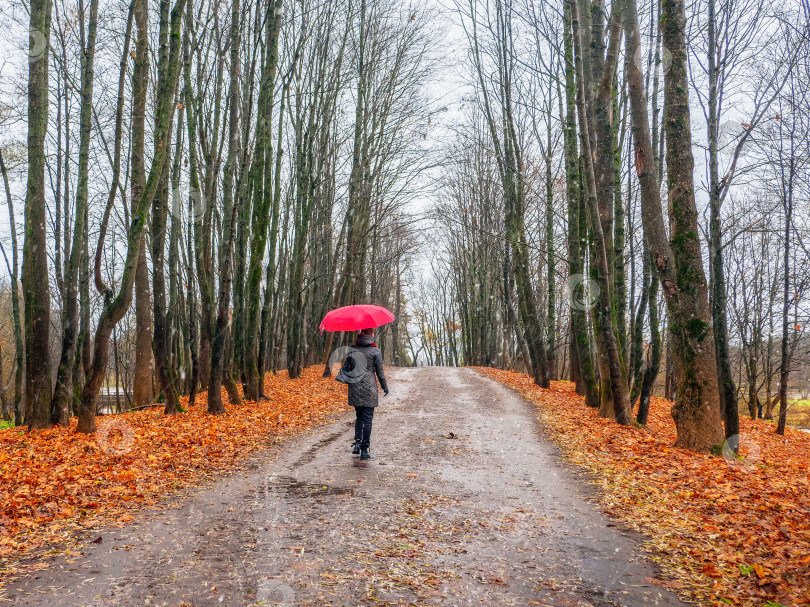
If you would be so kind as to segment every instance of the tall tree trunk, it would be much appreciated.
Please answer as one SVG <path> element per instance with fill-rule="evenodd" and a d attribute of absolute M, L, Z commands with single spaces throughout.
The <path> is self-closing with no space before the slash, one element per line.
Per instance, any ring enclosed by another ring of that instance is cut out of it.
<path fill-rule="evenodd" d="M 80 257 L 79 278 L 79 292 L 80 314 L 79 332 L 77 342 L 77 356 L 80 360 L 81 371 L 80 380 L 86 376 L 89 370 L 91 356 L 90 345 L 90 317 L 91 313 L 90 288 L 89 222 L 89 205 L 85 205 L 84 211 L 85 215 L 84 222 L 83 240 Z M 76 409 L 78 409 L 78 393 L 75 399 Z"/>
<path fill-rule="evenodd" d="M 131 182 L 131 200 L 133 215 L 146 184 L 145 155 L 145 117 L 149 72 L 148 35 L 148 3 L 144 0 L 133 0 L 135 18 L 138 34 L 135 47 L 135 57 L 132 81 L 133 97 L 132 107 Z M 142 234 L 138 245 L 139 249 L 135 275 L 135 319 L 136 329 L 135 352 L 135 366 L 133 374 L 133 403 L 136 408 L 144 406 L 152 401 L 152 357 L 151 302 L 149 278 L 145 247 L 145 239 Z"/>
<path fill-rule="evenodd" d="M 200 328 L 199 375 L 201 389 L 208 389 L 211 373 L 211 340 L 215 333 L 214 322 L 214 294 L 212 262 L 212 223 L 213 205 L 205 200 L 205 193 L 200 182 L 197 131 L 197 112 L 198 102 L 192 89 L 190 43 L 189 39 L 193 25 L 193 13 L 187 12 L 183 47 L 184 63 L 183 68 L 184 90 L 189 156 L 189 176 L 190 200 L 193 228 L 193 257 L 195 263 L 200 302 Z M 208 408 L 216 413 L 221 411 L 221 399 L 217 400 L 220 393 L 218 389 L 212 393 L 215 398 L 213 404 L 209 395 Z"/>
<path fill-rule="evenodd" d="M 94 76 L 94 62 L 98 15 L 98 0 L 91 0 L 87 25 L 87 38 L 85 43 L 85 30 L 84 3 L 80 1 L 80 35 L 82 43 L 81 61 L 82 65 L 81 88 L 80 135 L 77 190 L 75 205 L 74 231 L 69 261 L 64 278 L 65 288 L 62 319 L 63 323 L 63 333 L 61 354 L 51 406 L 51 424 L 69 425 L 70 408 L 73 397 L 73 367 L 76 351 L 77 330 L 79 321 L 77 284 L 80 260 L 85 249 L 85 233 L 87 229 L 88 181 L 90 141 L 92 125 L 92 111 Z"/>
<path fill-rule="evenodd" d="M 0 385 L 0 413 L 3 421 L 9 423 L 12 419 L 12 413 L 9 407 L 6 385 Z M 2 360 L 3 355 L 1 345 L 0 348 L 0 382 L 1 382 L 4 374 Z"/>
<path fill-rule="evenodd" d="M 704 448 L 710 447 L 708 441 L 718 442 L 719 418 L 720 409 L 716 354 L 713 347 L 713 334 L 708 306 L 708 290 L 704 273 L 697 224 L 697 213 L 694 194 L 692 145 L 686 64 L 685 11 L 683 0 L 662 0 L 662 37 L 664 46 L 672 52 L 672 61 L 665 73 L 665 103 L 664 107 L 669 201 L 671 212 L 671 239 L 677 273 L 678 300 L 684 311 L 688 310 L 688 318 L 672 316 L 670 331 L 679 336 L 676 340 L 676 373 L 681 379 L 673 412 L 677 422 L 680 420 L 678 444 L 685 446 L 695 446 L 696 442 L 705 441 Z"/>
<path fill-rule="evenodd" d="M 547 308 L 546 321 L 547 343 L 546 350 L 549 379 L 557 379 L 556 367 L 556 282 L 554 236 L 554 201 L 551 148 L 553 144 L 551 120 L 549 116 L 547 123 L 547 135 L 545 164 L 546 198 L 545 212 L 546 216 L 546 250 L 547 294 Z M 549 96 L 552 90 L 549 86 Z"/>
<path fill-rule="evenodd" d="M 12 315 L 15 346 L 15 369 L 14 420 L 15 427 L 23 424 L 23 377 L 25 365 L 24 346 L 20 311 L 18 269 L 19 267 L 16 225 L 13 207 L 13 200 L 10 189 L 7 171 L 2 154 L 0 149 L 0 171 L 2 175 L 8 208 L 10 232 L 12 248 L 12 258 L 10 267 L 8 267 L 11 284 Z M 6 258 L 7 267 L 9 266 L 8 259 Z"/>
<path fill-rule="evenodd" d="M 257 154 L 253 184 L 254 192 L 251 241 L 246 290 L 247 302 L 246 308 L 244 373 L 245 377 L 245 397 L 250 400 L 259 400 L 262 391 L 263 379 L 260 372 L 258 362 L 261 308 L 261 286 L 262 268 L 270 225 L 270 216 L 273 203 L 274 146 L 272 139 L 272 113 L 278 56 L 278 48 L 283 0 L 276 0 L 270 6 L 271 14 L 267 27 L 270 28 L 266 61 L 263 67 L 262 80 L 264 106 L 259 109 L 257 135 L 261 135 L 261 142 L 257 142 Z M 238 141 L 238 131 L 233 131 L 232 137 Z"/>
<path fill-rule="evenodd" d="M 271 322 L 272 315 L 277 312 L 273 303 L 276 297 L 276 281 L 277 257 L 281 196 L 282 156 L 282 145 L 284 110 L 285 91 L 282 90 L 278 117 L 274 183 L 272 209 L 272 216 L 270 228 L 270 242 L 265 284 L 265 296 L 261 316 L 260 346 L 258 361 L 259 372 L 263 378 L 267 370 L 269 360 L 273 353 L 267 354 L 271 341 L 272 326 Z M 263 381 L 259 385 L 261 395 L 264 396 Z"/>
<path fill-rule="evenodd" d="M 176 374 L 176 380 L 178 387 L 178 392 L 184 390 L 189 371 L 185 366 L 184 348 L 180 348 L 184 329 L 181 322 L 183 308 L 181 295 L 179 291 L 180 277 L 179 278 L 180 226 L 182 219 L 182 215 L 180 199 L 180 173 L 181 159 L 183 155 L 183 141 L 184 113 L 179 110 L 177 119 L 175 152 L 171 170 L 170 214 L 171 222 L 168 247 L 169 247 L 168 262 L 169 279 L 168 306 L 166 312 L 166 325 L 169 333 L 168 337 L 169 351 L 169 364 Z"/>
<path fill-rule="evenodd" d="M 180 411 L 179 398 L 174 370 L 170 360 L 170 328 L 168 324 L 165 272 L 165 244 L 168 216 L 169 174 L 169 163 L 166 159 L 160 177 L 160 183 L 152 202 L 151 233 L 153 304 L 153 351 L 159 390 L 164 395 L 164 414 L 173 414 Z M 168 69 L 169 41 L 170 0 L 160 0 L 160 15 L 158 81 L 159 89 L 165 87 L 166 71 Z M 156 105 L 156 112 L 161 111 L 174 113 L 173 98 L 164 105 Z M 165 143 L 155 140 L 155 156 L 158 151 L 157 146 Z M 166 135 L 169 142 L 172 136 Z"/>
<path fill-rule="evenodd" d="M 289 321 L 287 336 L 287 358 L 288 374 L 290 378 L 296 378 L 301 375 L 302 367 L 302 335 L 304 331 L 302 324 L 303 319 L 298 312 L 304 308 L 304 290 L 303 286 L 304 270 L 304 253 L 309 231 L 309 221 L 313 205 L 310 179 L 308 174 L 299 177 L 298 189 L 304 189 L 303 193 L 299 194 L 301 200 L 298 204 L 300 214 L 296 223 L 295 238 L 292 251 L 288 291 L 288 302 L 287 317 Z"/>
<path fill-rule="evenodd" d="M 212 340 L 211 383 L 224 383 L 230 401 L 236 405 L 241 401 L 233 377 L 232 356 L 235 338 L 243 339 L 245 344 L 239 351 L 240 360 L 244 365 L 245 355 L 244 348 L 256 343 L 256 337 L 250 333 L 226 329 L 227 319 L 224 315 L 230 307 L 231 284 L 233 263 L 233 245 L 237 227 L 237 218 L 241 215 L 247 217 L 250 207 L 242 207 L 250 192 L 234 197 L 233 184 L 239 149 L 238 109 L 240 96 L 238 83 L 239 73 L 239 1 L 234 0 L 231 16 L 231 48 L 230 109 L 228 156 L 225 169 L 224 200 L 224 231 L 227 236 L 220 248 L 220 262 L 223 268 L 217 310 L 217 334 Z M 261 162 L 260 166 L 264 169 L 265 140 L 258 135 L 264 132 L 264 120 L 268 120 L 273 107 L 261 105 L 268 95 L 272 96 L 272 89 L 266 90 L 267 83 L 262 79 L 256 130 L 257 134 L 254 162 Z M 280 18 L 280 5 L 268 4 L 268 42 L 278 36 L 276 32 Z M 254 380 L 252 384 L 244 383 L 244 394 L 247 399 L 258 400 L 258 395 L 254 389 L 263 382 Z M 255 178 L 252 169 L 250 179 L 254 195 L 264 195 L 264 182 Z M 243 307 L 239 316 L 240 321 L 248 307 Z M 243 365 L 242 370 L 243 379 L 247 376 Z M 240 301 L 238 306 L 246 306 Z"/>
<path fill-rule="evenodd" d="M 151 290 L 149 282 L 149 273 L 144 239 L 142 238 L 139 247 L 141 252 L 137 263 L 135 281 L 135 321 L 136 325 L 135 364 L 133 372 L 133 401 L 136 406 L 142 406 L 150 403 L 153 397 L 152 384 L 153 373 L 152 338 L 152 313 Z M 142 177 L 140 182 L 136 187 L 133 163 L 133 172 L 132 189 L 142 191 L 145 184 L 145 170 L 141 173 Z M 137 204 L 138 198 L 133 194 L 133 203 Z"/>
<path fill-rule="evenodd" d="M 578 13 L 579 39 L 573 42 L 580 45 L 581 68 L 577 73 L 584 86 L 585 93 L 584 100 L 588 128 L 580 127 L 583 134 L 588 138 L 593 157 L 582 161 L 590 160 L 595 176 L 596 189 L 593 193 L 597 205 L 602 233 L 605 238 L 605 253 L 610 269 L 612 265 L 612 178 L 612 156 L 609 131 L 608 103 L 611 93 L 610 89 L 602 86 L 601 78 L 605 71 L 604 6 L 599 2 L 592 3 L 588 0 L 578 0 Z M 599 415 L 610 418 L 615 416 L 612 399 L 610 361 L 606 332 L 612 330 L 604 323 L 598 307 L 590 308 L 594 334 L 600 405 Z M 588 243 L 590 250 L 591 263 L 588 270 L 591 280 L 601 288 L 605 284 L 612 288 L 612 281 L 609 274 L 602 275 L 599 264 L 594 262 L 598 257 L 590 212 L 587 205 L 589 199 L 587 174 L 589 170 L 586 165 L 582 181 L 585 205 L 582 211 L 588 226 Z"/>
<path fill-rule="evenodd" d="M 644 257 L 645 269 L 649 269 L 650 281 L 646 293 L 646 297 L 649 314 L 650 332 L 651 336 L 649 360 L 643 374 L 639 394 L 639 409 L 636 421 L 640 424 L 646 424 L 649 410 L 651 394 L 660 369 L 662 354 L 662 340 L 659 326 L 658 287 L 658 278 L 653 271 L 654 262 L 645 235 L 644 240 Z M 658 67 L 661 63 L 660 48 L 661 37 L 660 20 L 660 3 L 651 0 L 651 12 L 657 4 L 654 50 L 650 51 L 654 58 L 652 64 L 653 74 L 651 103 L 653 111 L 652 137 L 651 143 L 654 160 L 654 169 L 659 190 L 663 175 L 663 165 L 660 152 L 663 139 L 659 129 L 659 106 L 658 102 L 659 84 L 659 78 Z"/>
<path fill-rule="evenodd" d="M 614 76 L 613 86 L 612 113 L 613 119 L 611 141 L 613 148 L 613 249 L 611 255 L 612 263 L 611 270 L 614 307 L 615 330 L 622 359 L 624 376 L 629 376 L 627 368 L 628 363 L 627 312 L 627 283 L 625 262 L 626 226 L 625 208 L 622 197 L 621 178 L 622 152 L 622 145 L 624 128 L 626 124 L 626 104 L 622 104 L 623 113 L 619 119 L 620 112 L 618 84 L 618 77 Z M 628 188 L 628 199 L 632 196 Z"/>
<path fill-rule="evenodd" d="M 173 414 L 179 412 L 179 397 L 176 384 L 175 371 L 170 362 L 170 338 L 171 334 L 167 312 L 165 274 L 165 246 L 168 211 L 168 160 L 152 206 L 151 237 L 154 324 L 153 351 L 159 390 L 164 400 L 164 414 Z"/>
<path fill-rule="evenodd" d="M 32 0 L 30 4 L 30 27 L 28 101 L 28 176 L 25 207 L 25 236 L 23 249 L 22 280 L 25 311 L 25 346 L 26 364 L 25 385 L 26 421 L 30 430 L 45 428 L 50 425 L 50 407 L 52 392 L 50 354 L 50 291 L 48 277 L 48 247 L 46 231 L 47 216 L 45 192 L 45 140 L 48 123 L 48 70 L 52 4 L 51 0 Z"/>
<path fill-rule="evenodd" d="M 611 377 L 616 373 L 611 368 L 610 341 L 619 343 L 619 376 L 626 377 L 626 371 L 621 344 L 623 339 L 615 325 L 615 288 L 613 277 L 613 217 L 615 169 L 614 164 L 614 144 L 615 134 L 612 106 L 615 93 L 614 79 L 621 36 L 621 12 L 614 10 L 610 22 L 607 52 L 604 41 L 604 11 L 601 3 L 592 4 L 584 0 L 577 4 L 579 40 L 574 40 L 575 45 L 581 44 L 581 68 L 578 72 L 584 87 L 584 110 L 588 123 L 582 134 L 587 137 L 594 157 L 587 159 L 593 166 L 596 189 L 593 194 L 605 249 L 604 254 L 607 261 L 606 273 L 599 263 L 590 263 L 590 275 L 601 291 L 608 287 L 612 313 L 608 316 L 600 313 L 598 307 L 592 309 L 600 387 L 600 415 L 609 418 L 616 417 Z M 597 260 L 602 254 L 599 250 L 595 228 L 590 227 L 591 260 Z M 591 200 L 586 169 L 582 184 L 586 191 L 585 200 Z M 609 332 L 614 333 L 612 338 L 607 337 Z"/>
<path fill-rule="evenodd" d="M 773 367 L 772 363 L 773 349 L 773 317 L 769 314 L 769 336 L 767 346 L 766 365 L 766 402 L 764 418 L 769 420 L 773 420 L 773 410 L 776 399 L 772 398 L 772 385 Z"/>
<path fill-rule="evenodd" d="M 231 404 L 241 404 L 234 387 L 226 384 L 234 382 L 230 375 L 230 369 L 226 369 L 226 347 L 230 332 L 228 328 L 230 292 L 231 288 L 233 256 L 226 248 L 232 249 L 236 227 L 237 205 L 233 205 L 228 220 L 228 224 L 220 250 L 229 254 L 220 255 L 221 262 L 219 294 L 217 301 L 217 312 L 213 338 L 211 342 L 211 369 L 208 390 L 208 412 L 212 414 L 219 414 L 224 413 L 224 407 L 221 400 L 221 388 L 225 382 Z"/>
<path fill-rule="evenodd" d="M 744 354 L 746 362 L 746 369 L 748 377 L 748 404 L 749 414 L 752 420 L 757 419 L 757 415 L 758 409 L 760 409 L 757 391 L 757 364 L 755 348 L 749 346 L 748 353 Z"/>
<path fill-rule="evenodd" d="M 146 184 L 133 215 L 128 235 L 126 256 L 118 294 L 114 296 L 109 290 L 104 294 L 105 304 L 97 326 L 91 366 L 84 385 L 77 432 L 90 433 L 95 432 L 96 403 L 99 390 L 105 378 L 108 359 L 110 337 L 113 329 L 125 314 L 131 303 L 137 259 L 139 254 L 141 238 L 150 204 L 158 192 L 168 157 L 174 113 L 172 109 L 176 90 L 180 55 L 180 30 L 186 0 L 177 0 L 172 9 L 169 30 L 169 52 L 160 54 L 160 61 L 164 64 L 159 71 L 163 74 L 156 99 L 157 110 L 154 132 L 156 151 Z"/>
<path fill-rule="evenodd" d="M 593 138 L 587 110 L 589 93 L 587 84 L 589 80 L 584 71 L 582 55 L 584 46 L 580 33 L 578 0 L 570 0 L 576 72 L 578 76 L 577 95 L 577 104 L 581 134 L 582 155 L 584 160 L 588 211 L 593 242 L 594 259 L 593 264 L 597 270 L 596 275 L 600 293 L 593 317 L 598 320 L 597 330 L 600 334 L 607 356 L 607 369 L 611 394 L 609 401 L 611 412 L 606 405 L 607 400 L 603 397 L 599 415 L 613 417 L 620 424 L 627 425 L 631 424 L 629 391 L 613 323 L 613 301 L 611 295 L 610 272 L 607 253 L 607 247 L 600 218 L 600 202 L 597 196 L 597 184 L 591 145 Z M 621 26 L 621 19 L 613 18 L 611 22 L 611 41 L 603 71 L 611 75 L 615 65 L 620 37 L 616 35 L 616 28 Z M 605 98 L 608 78 L 603 78 L 600 84 L 600 97 Z M 611 144 L 610 165 L 612 172 L 612 148 Z"/>
<path fill-rule="evenodd" d="M 524 335 L 532 365 L 534 382 L 544 388 L 550 387 L 549 371 L 543 333 L 539 320 L 539 315 L 530 276 L 524 217 L 525 209 L 522 188 L 522 171 L 516 163 L 518 151 L 511 148 L 505 155 L 505 169 L 502 175 L 506 213 L 506 230 L 507 238 L 512 244 L 512 255 L 517 291 L 518 311 L 523 327 Z"/>
<path fill-rule="evenodd" d="M 586 236 L 580 232 L 581 180 L 576 128 L 576 94 L 575 71 L 570 2 L 564 2 L 564 34 L 566 113 L 565 120 L 566 179 L 568 210 L 568 240 L 571 334 L 571 366 L 578 371 L 577 393 L 585 397 L 588 406 L 597 407 L 599 398 L 595 372 L 589 346 L 590 342 L 586 313 L 582 303 L 584 299 L 584 291 L 587 287 L 584 278 L 584 261 L 582 255 L 582 242 Z M 577 287 L 583 295 L 582 299 L 577 297 Z"/>
<path fill-rule="evenodd" d="M 651 277 L 648 289 L 647 298 L 648 305 L 651 337 L 649 363 L 644 371 L 639 396 L 639 408 L 636 420 L 638 424 L 646 424 L 650 405 L 650 399 L 653 387 L 659 372 L 662 352 L 662 342 L 659 328 L 658 311 L 658 282 L 655 277 Z M 653 262 L 648 251 L 645 250 L 645 263 L 651 266 Z"/>
<path fill-rule="evenodd" d="M 55 201 L 54 224 L 54 269 L 57 290 L 60 300 L 64 301 L 65 293 L 62 254 L 62 237 L 63 232 L 62 223 L 63 207 L 67 215 L 69 188 L 68 170 L 69 158 L 69 135 L 66 139 L 64 155 L 63 152 L 62 133 L 63 129 L 62 110 L 62 96 L 65 95 L 67 108 L 67 85 L 62 89 L 62 70 L 57 70 L 56 75 L 57 106 L 56 119 L 56 189 L 54 195 Z M 65 187 L 65 206 L 62 205 L 63 195 L 62 197 L 63 171 L 65 175 L 64 183 Z M 66 112 L 65 131 L 69 134 L 69 116 Z M 66 215 L 64 232 L 69 232 L 67 216 Z M 64 253 L 66 258 L 69 254 L 67 248 Z M 82 41 L 84 32 L 82 28 Z"/>
<path fill-rule="evenodd" d="M 631 390 L 631 405 L 634 405 L 639 396 L 642 382 L 642 365 L 644 357 L 643 337 L 644 331 L 644 318 L 648 308 L 648 300 L 651 285 L 653 281 L 649 254 L 645 245 L 642 258 L 643 262 L 641 296 L 633 324 L 630 362 L 630 375 L 632 379 Z"/>
<path fill-rule="evenodd" d="M 400 343 L 399 328 L 401 309 L 401 287 L 400 256 L 397 255 L 395 269 L 396 274 L 395 278 L 396 282 L 395 302 L 394 311 L 395 319 L 392 325 L 392 340 L 393 344 L 392 355 L 392 362 L 393 366 L 397 367 L 401 365 L 400 360 Z"/>
<path fill-rule="evenodd" d="M 782 168 L 782 193 L 785 218 L 783 233 L 783 265 L 782 288 L 783 301 L 782 310 L 782 328 L 779 375 L 779 412 L 776 433 L 783 436 L 785 432 L 788 403 L 787 398 L 788 384 L 790 369 L 789 323 L 790 297 L 790 236 L 792 228 L 793 198 L 794 177 L 796 170 L 795 166 L 794 131 L 790 132 L 790 156 L 788 162 L 788 170 L 789 174 L 786 181 L 784 174 L 784 162 Z"/>
<path fill-rule="evenodd" d="M 669 309 L 671 342 L 679 390 L 672 411 L 678 434 L 676 446 L 706 451 L 723 442 L 720 415 L 716 360 L 711 327 L 706 284 L 697 230 L 692 171 L 693 167 L 686 73 L 683 2 L 667 0 L 662 4 L 663 44 L 672 54 L 672 61 L 665 75 L 665 129 L 667 152 L 669 203 L 672 232 L 672 245 L 668 240 L 663 216 L 649 128 L 648 112 L 641 67 L 634 59 L 641 46 L 636 0 L 625 0 L 625 28 L 626 38 L 625 67 L 631 104 L 632 133 L 635 144 L 636 166 L 642 191 L 642 219 L 647 240 Z"/>
<path fill-rule="evenodd" d="M 189 393 L 189 407 L 193 407 L 196 403 L 196 397 L 200 387 L 199 330 L 197 304 L 197 290 L 192 270 L 195 258 L 194 253 L 193 233 L 194 217 L 194 202 L 189 196 L 188 207 L 188 230 L 186 238 L 186 249 L 187 271 L 189 275 L 187 279 L 187 292 L 186 296 L 188 320 L 189 344 L 191 363 L 191 377 Z M 185 100 L 186 105 L 191 100 Z"/>
<path fill-rule="evenodd" d="M 721 206 L 721 186 L 718 168 L 718 86 L 719 68 L 716 64 L 716 35 L 715 0 L 708 0 L 708 70 L 709 74 L 708 117 L 710 235 L 709 243 L 711 280 L 712 291 L 711 296 L 713 333 L 717 364 L 720 403 L 722 416 L 725 423 L 725 437 L 729 438 L 740 433 L 737 393 L 731 367 L 728 339 L 726 283 L 724 265 L 720 214 Z"/>

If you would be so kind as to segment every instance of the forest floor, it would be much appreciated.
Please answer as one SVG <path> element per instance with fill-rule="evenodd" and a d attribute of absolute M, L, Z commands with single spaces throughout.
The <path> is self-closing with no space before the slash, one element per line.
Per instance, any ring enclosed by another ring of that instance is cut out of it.
<path fill-rule="evenodd" d="M 534 605 L 615 607 L 651 605 L 684 606 L 673 592 L 656 584 L 658 570 L 640 548 L 646 538 L 604 515 L 592 474 L 568 463 L 539 424 L 536 408 L 513 390 L 468 368 L 391 369 L 391 396 L 384 397 L 375 415 L 371 460 L 363 463 L 349 452 L 353 431 L 353 412 L 338 413 L 328 424 L 331 396 L 323 398 L 316 428 L 254 452 L 240 469 L 216 476 L 184 492 L 174 489 L 152 509 L 133 508 L 125 526 L 102 525 L 101 518 L 81 535 L 85 542 L 34 560 L 41 570 L 22 573 L 27 563 L 17 563 L 17 574 L 0 593 L 0 604 L 72 606 L 147 605 L 185 606 L 232 605 L 362 606 L 431 605 L 500 607 Z M 234 440 L 223 436 L 208 447 Z M 187 437 L 190 452 L 195 450 L 193 437 Z M 143 426 L 135 433 L 137 442 L 145 432 Z"/>

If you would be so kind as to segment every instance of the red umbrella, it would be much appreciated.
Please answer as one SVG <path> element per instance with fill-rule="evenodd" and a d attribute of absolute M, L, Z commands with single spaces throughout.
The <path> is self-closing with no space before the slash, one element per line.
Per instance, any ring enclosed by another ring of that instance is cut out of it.
<path fill-rule="evenodd" d="M 392 322 L 395 318 L 393 314 L 384 307 L 373 305 L 353 305 L 339 308 L 327 313 L 320 325 L 320 330 L 335 331 L 353 331 L 368 328 L 374 328 Z"/>

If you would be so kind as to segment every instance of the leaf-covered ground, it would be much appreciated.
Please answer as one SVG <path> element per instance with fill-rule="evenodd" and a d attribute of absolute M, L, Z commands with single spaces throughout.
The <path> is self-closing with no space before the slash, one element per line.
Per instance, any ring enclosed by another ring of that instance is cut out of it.
<path fill-rule="evenodd" d="M 664 584 L 701 605 L 784 606 L 810 605 L 810 435 L 789 429 L 784 437 L 777 436 L 771 423 L 741 418 L 740 457 L 702 454 L 672 447 L 676 437 L 669 401 L 653 397 L 647 429 L 627 428 L 598 417 L 573 390 L 570 382 L 553 382 L 550 390 L 541 389 L 526 375 L 479 367 L 480 372 L 515 389 L 537 406 L 539 417 L 571 461 L 593 472 L 601 490 L 601 500 L 607 513 L 652 537 L 647 547 L 670 579 Z"/>
<path fill-rule="evenodd" d="M 189 408 L 185 397 L 182 402 L 186 412 L 172 416 L 164 416 L 160 407 L 129 413 L 99 417 L 95 436 L 76 434 L 74 417 L 70 428 L 58 427 L 31 433 L 16 428 L 0 430 L 0 578 L 17 571 L 19 559 L 42 553 L 49 548 L 69 549 L 78 534 L 103 524 L 123 524 L 132 520 L 132 512 L 154 503 L 169 492 L 196 484 L 211 474 L 233 469 L 262 446 L 326 421 L 330 413 L 346 409 L 346 386 L 322 377 L 320 368 L 306 369 L 300 379 L 291 382 L 285 372 L 265 378 L 265 393 L 270 400 L 258 402 L 245 401 L 239 406 L 227 405 L 227 414 L 212 417 L 205 412 L 205 394 L 198 396 L 196 406 Z"/>

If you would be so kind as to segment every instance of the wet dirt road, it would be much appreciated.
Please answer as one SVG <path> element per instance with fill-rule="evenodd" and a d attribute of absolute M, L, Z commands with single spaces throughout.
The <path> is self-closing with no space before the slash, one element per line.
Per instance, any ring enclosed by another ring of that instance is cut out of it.
<path fill-rule="evenodd" d="M 638 551 L 639 538 L 616 527 L 589 499 L 593 490 L 565 464 L 537 426 L 533 406 L 508 389 L 466 368 L 390 369 L 391 396 L 383 397 L 375 415 L 370 462 L 362 462 L 350 453 L 354 416 L 351 410 L 337 422 L 294 439 L 252 459 L 246 470 L 194 490 L 175 508 L 149 512 L 128 527 L 101 531 L 102 542 L 84 547 L 80 558 L 57 557 L 50 568 L 0 591 L 0 605 L 116 606 L 120 605 L 213 606 L 293 605 L 302 606 L 484 605 L 498 607 L 534 605 L 577 606 L 685 606 L 672 593 L 647 581 L 655 572 Z"/>

